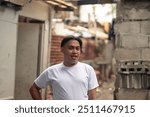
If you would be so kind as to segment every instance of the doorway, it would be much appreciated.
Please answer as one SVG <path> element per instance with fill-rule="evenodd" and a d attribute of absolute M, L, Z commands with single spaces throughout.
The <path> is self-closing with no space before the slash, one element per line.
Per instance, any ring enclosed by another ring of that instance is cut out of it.
<path fill-rule="evenodd" d="M 20 99 L 27 100 L 31 99 L 31 97 L 29 93 L 29 89 L 34 80 L 37 76 L 39 74 L 41 63 L 41 58 L 42 44 L 43 36 L 44 28 L 43 30 L 44 25 L 44 21 L 40 21 L 35 19 L 27 18 L 28 17 L 19 16 L 18 31 L 17 49 L 16 60 L 16 69 L 15 88 L 15 99 L 18 100 L 22 100 Z"/>

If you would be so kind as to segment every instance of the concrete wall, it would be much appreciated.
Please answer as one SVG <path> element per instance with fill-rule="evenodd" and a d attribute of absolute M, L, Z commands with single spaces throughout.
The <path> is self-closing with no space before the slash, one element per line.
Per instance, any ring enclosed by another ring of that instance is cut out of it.
<path fill-rule="evenodd" d="M 127 59 L 150 59 L 150 54 L 148 55 L 149 54 L 144 55 L 145 52 L 150 52 L 150 12 L 149 14 L 150 8 L 150 3 L 149 1 L 145 2 L 136 2 L 136 0 L 132 2 L 124 2 L 127 0 L 123 0 L 125 1 L 118 4 L 117 19 L 117 23 L 115 27 L 117 40 L 116 45 L 117 45 L 116 58 L 118 60 L 123 60 L 124 57 L 125 61 Z M 129 54 L 128 55 L 128 56 L 125 55 Z"/>
<path fill-rule="evenodd" d="M 42 60 L 41 66 L 42 65 L 41 69 L 45 69 L 47 67 L 48 57 L 48 49 L 49 33 L 49 29 L 50 25 L 49 21 L 50 14 L 49 16 L 50 8 L 47 4 L 41 2 L 37 2 L 33 1 L 32 3 L 28 4 L 25 5 L 21 11 L 16 11 L 12 9 L 8 8 L 5 8 L 0 6 L 0 48 L 0 55 L 1 53 L 0 60 L 0 99 L 14 99 L 15 78 L 16 56 L 17 43 L 18 23 L 19 23 L 18 20 L 19 15 L 39 20 L 44 21 L 44 27 L 42 36 L 43 44 L 41 48 L 42 52 L 43 52 L 42 57 L 43 57 Z"/>
<path fill-rule="evenodd" d="M 22 11 L 19 12 L 19 15 L 26 17 L 31 18 L 42 21 L 44 21 L 41 28 L 37 27 L 38 30 L 39 28 L 39 32 L 37 35 L 37 30 L 34 30 L 37 28 L 32 27 L 32 25 L 38 25 L 38 23 L 33 23 L 35 24 L 30 25 L 30 23 L 29 23 L 26 31 L 23 32 L 26 33 L 27 31 L 28 36 L 27 36 L 29 40 L 28 39 L 28 43 L 30 40 L 30 44 L 27 44 L 26 48 L 24 48 L 25 53 L 29 53 L 33 50 L 34 51 L 31 57 L 30 53 L 28 56 L 28 57 L 23 55 L 22 58 L 20 54 L 20 57 L 24 63 L 17 63 L 20 65 L 17 65 L 16 78 L 16 82 L 15 99 L 31 99 L 31 97 L 29 93 L 29 89 L 34 80 L 40 72 L 42 72 L 48 65 L 48 50 L 49 32 L 49 10 L 49 6 L 46 4 L 45 4 L 38 2 L 32 2 L 32 3 L 24 7 Z M 32 45 L 33 46 L 29 49 L 28 45 Z M 20 39 L 23 37 L 19 34 Z M 19 86 L 21 88 L 18 90 Z M 33 35 L 34 32 L 36 35 Z M 28 61 L 27 58 L 30 58 Z M 23 34 L 24 36 L 27 34 Z M 30 26 L 31 26 L 31 28 L 29 28 Z M 24 74 L 24 75 L 22 74 L 23 72 Z M 29 33 L 31 32 L 32 34 Z M 33 36 L 35 37 L 30 37 Z M 20 68 L 17 67 L 19 66 Z M 17 62 L 19 62 L 18 60 Z"/>
<path fill-rule="evenodd" d="M 23 16 L 32 18 L 45 21 L 46 19 L 46 21 L 49 20 L 49 14 L 51 13 L 48 12 L 50 8 L 49 5 L 42 2 L 37 2 L 39 1 L 35 2 L 37 1 L 33 1 L 30 3 L 25 5 L 22 10 L 18 12 L 19 15 L 23 15 Z"/>
<path fill-rule="evenodd" d="M 15 11 L 8 9 L 0 7 L 0 56 L 1 54 L 0 59 L 0 99 L 6 99 L 13 98 L 14 94 L 14 90 L 15 72 L 15 68 L 16 50 L 17 32 L 17 20 L 18 16 Z"/>
<path fill-rule="evenodd" d="M 115 57 L 117 61 L 126 60 L 150 60 L 150 29 L 149 31 L 150 27 L 150 1 L 148 0 L 141 1 L 139 0 L 129 1 L 131 0 L 120 0 L 120 2 L 118 2 L 117 9 L 117 16 L 115 28 L 116 38 L 116 44 Z M 140 90 L 132 89 L 123 89 L 119 91 L 120 96 L 119 99 L 148 99 L 144 95 L 148 96 L 147 95 L 148 90 Z M 143 95 L 144 97 L 139 96 L 139 95 Z M 132 95 L 129 94 L 132 92 Z"/>
<path fill-rule="evenodd" d="M 44 69 L 48 66 L 49 58 L 48 59 L 49 55 L 49 50 L 48 45 L 49 47 L 48 42 L 49 42 L 51 38 L 50 36 L 51 22 L 51 12 L 53 11 L 52 7 L 47 4 L 46 4 L 42 2 L 38 2 L 38 1 L 36 2 L 34 1 L 29 4 L 28 3 L 25 7 L 24 6 L 22 10 L 18 12 L 18 15 L 26 17 L 31 18 L 42 21 L 44 21 L 44 26 L 42 28 L 43 32 L 41 32 L 42 37 L 41 42 L 42 43 L 41 46 L 41 51 L 42 55 L 40 56 L 42 56 L 41 60 L 42 60 L 41 62 L 40 71 L 44 71 L 42 70 Z"/>
<path fill-rule="evenodd" d="M 38 45 L 40 44 L 39 41 L 39 37 L 40 27 L 39 29 L 40 24 L 35 24 L 37 23 L 32 24 L 28 23 L 20 23 L 18 27 L 18 35 L 17 48 L 16 65 L 16 70 L 15 87 L 15 99 L 31 99 L 31 97 L 29 93 L 29 88 L 32 84 L 34 80 L 37 77 L 38 61 L 39 63 L 38 58 Z"/>

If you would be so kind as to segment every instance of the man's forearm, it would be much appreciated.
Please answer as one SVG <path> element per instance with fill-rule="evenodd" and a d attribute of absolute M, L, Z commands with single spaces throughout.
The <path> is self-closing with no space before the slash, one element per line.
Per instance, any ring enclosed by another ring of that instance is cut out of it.
<path fill-rule="evenodd" d="M 34 90 L 30 93 L 32 97 L 34 100 L 42 100 L 42 98 L 40 92 L 41 91 Z"/>
<path fill-rule="evenodd" d="M 39 88 L 34 84 L 33 84 L 29 91 L 31 95 L 34 100 L 42 100 L 41 93 L 40 92 L 40 88 Z"/>
<path fill-rule="evenodd" d="M 96 98 L 96 89 L 96 88 L 89 91 L 88 92 L 89 100 L 95 100 Z"/>

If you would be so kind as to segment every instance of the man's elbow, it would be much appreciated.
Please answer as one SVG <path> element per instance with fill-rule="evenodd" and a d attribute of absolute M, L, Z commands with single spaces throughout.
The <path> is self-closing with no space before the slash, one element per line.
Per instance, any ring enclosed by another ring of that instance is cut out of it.
<path fill-rule="evenodd" d="M 33 99 L 34 99 L 35 96 L 40 94 L 40 89 L 42 88 L 39 88 L 34 82 L 30 88 L 29 87 L 29 92 Z"/>
<path fill-rule="evenodd" d="M 33 85 L 29 88 L 29 93 L 32 94 L 34 88 Z"/>
<path fill-rule="evenodd" d="M 35 88 L 33 85 L 34 85 L 34 84 L 29 88 L 29 92 L 32 97 L 34 97 L 31 95 L 33 95 Z"/>

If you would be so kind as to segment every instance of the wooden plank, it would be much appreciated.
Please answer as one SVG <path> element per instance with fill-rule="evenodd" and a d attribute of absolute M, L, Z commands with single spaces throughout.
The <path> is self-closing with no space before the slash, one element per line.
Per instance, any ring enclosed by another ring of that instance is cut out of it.
<path fill-rule="evenodd" d="M 111 3 L 115 3 L 115 0 L 79 0 L 78 2 L 77 0 L 77 5 L 81 5 L 94 4 L 102 4 Z"/>
<path fill-rule="evenodd" d="M 68 3 L 63 0 L 41 0 L 43 1 L 56 7 L 53 7 L 58 10 L 67 11 L 73 11 L 78 8 L 71 3 Z"/>

